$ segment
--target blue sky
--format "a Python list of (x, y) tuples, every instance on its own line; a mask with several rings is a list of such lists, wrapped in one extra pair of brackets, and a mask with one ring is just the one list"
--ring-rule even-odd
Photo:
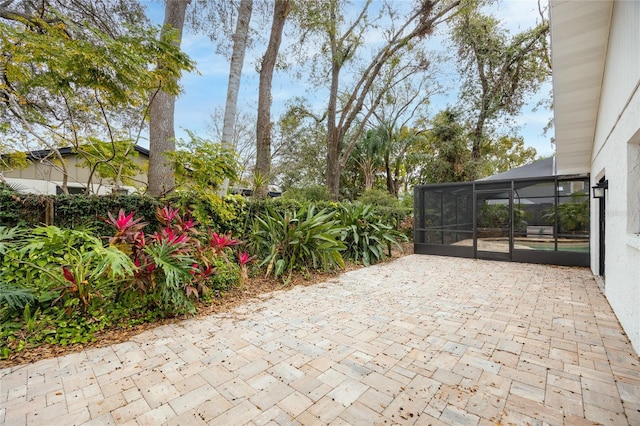
[[(203, 137), (212, 137), (210, 130), (212, 123), (211, 115), (217, 108), (223, 110), (225, 101), (229, 67), (228, 59), (215, 53), (215, 47), (208, 37), (202, 34), (194, 34), (187, 26), (182, 43), (182, 48), (197, 64), (198, 73), (185, 74), (181, 82), (184, 92), (177, 100), (175, 118), (176, 134), (178, 138), (187, 139), (185, 128)], [(541, 156), (551, 155), (555, 151), (550, 141), (554, 130), (543, 134), (544, 127), (553, 113), (545, 109), (533, 110), (538, 100), (550, 93), (550, 83), (531, 99), (515, 122), (519, 129), (517, 133), (523, 136), (527, 146), (534, 147)], [(493, 7), (494, 13), (513, 33), (534, 26), (537, 14), (537, 0), (503, 0)], [(264, 47), (261, 43), (253, 50), (248, 51), (245, 60), (238, 104), (238, 112), (254, 115), (257, 107), (258, 74), (255, 69), (255, 64)], [(282, 71), (274, 76), (273, 87), (272, 120), (276, 120), (279, 114), (283, 112), (286, 101), (295, 96), (304, 96), (311, 99), (320, 95), (318, 102), (322, 102), (322, 94), (308, 92), (305, 84)], [(443, 94), (432, 97), (430, 110), (433, 114), (450, 104), (456, 104), (457, 87), (455, 85), (458, 79), (454, 69), (442, 69), (443, 83), (449, 85)], [(164, 6), (160, 0), (147, 0), (148, 15), (154, 23), (161, 24), (163, 20)], [(432, 48), (437, 51), (447, 49), (434, 40)]]

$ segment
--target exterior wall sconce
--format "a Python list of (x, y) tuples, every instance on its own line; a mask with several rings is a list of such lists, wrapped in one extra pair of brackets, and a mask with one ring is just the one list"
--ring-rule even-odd
[(608, 180), (598, 182), (595, 186), (592, 187), (593, 193), (593, 198), (598, 198), (598, 199), (606, 197), (605, 196), (605, 192), (608, 188)]

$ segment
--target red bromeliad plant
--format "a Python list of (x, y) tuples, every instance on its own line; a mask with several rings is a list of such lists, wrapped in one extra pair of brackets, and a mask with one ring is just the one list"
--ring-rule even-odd
[(134, 213), (132, 212), (126, 216), (122, 208), (119, 212), (117, 219), (108, 211), (108, 219), (102, 219), (107, 223), (115, 227), (116, 231), (115, 235), (109, 238), (110, 245), (117, 247), (129, 254), (131, 253), (126, 249), (130, 242), (142, 238), (144, 241), (144, 234), (142, 230), (148, 223), (142, 222), (142, 218), (134, 219), (133, 217)]
[[(208, 231), (206, 243), (202, 244), (199, 238), (201, 234), (197, 227), (198, 223), (187, 215), (181, 215), (178, 209), (169, 206), (157, 209), (156, 217), (163, 227), (152, 234), (144, 234), (142, 228), (146, 225), (133, 217), (133, 213), (126, 215), (122, 209), (116, 219), (109, 213), (109, 220), (104, 220), (116, 228), (115, 236), (109, 239), (110, 243), (131, 256), (136, 269), (133, 279), (126, 290), (135, 289), (144, 294), (151, 291), (160, 291), (164, 304), (188, 310), (194, 310), (193, 304), (187, 300), (191, 297), (199, 297), (208, 291), (207, 283), (216, 272), (212, 265), (213, 260), (221, 256), (228, 262), (227, 254), (241, 242), (231, 236)], [(246, 263), (251, 260), (246, 254), (238, 259), (246, 275)]]
[(241, 271), (241, 276), (243, 284), (247, 282), (248, 278), (248, 269), (247, 265), (255, 260), (257, 256), (251, 256), (245, 251), (241, 252), (238, 252), (238, 261)]
[(216, 232), (209, 231), (209, 244), (215, 255), (220, 255), (226, 259), (226, 252), (228, 248), (241, 244), (241, 241), (232, 238), (231, 234), (220, 234)]
[(170, 206), (166, 206), (161, 208), (158, 208), (155, 215), (159, 222), (165, 226), (170, 225), (176, 217), (179, 217), (179, 210), (174, 208)]

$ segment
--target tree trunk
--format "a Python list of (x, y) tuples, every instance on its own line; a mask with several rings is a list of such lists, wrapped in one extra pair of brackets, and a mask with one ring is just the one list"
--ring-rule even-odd
[(390, 155), (389, 151), (390, 147), (389, 146), (385, 154), (385, 163), (386, 181), (387, 189), (388, 193), (397, 197), (395, 193), (395, 184), (391, 168), (390, 159)]
[(69, 176), (67, 168), (67, 165), (64, 159), (60, 153), (59, 150), (55, 149), (56, 157), (59, 159), (62, 170), (62, 181), (61, 188), (64, 194), (69, 194), (68, 189), (68, 180)]
[(331, 198), (335, 201), (339, 200), (340, 176), (341, 172), (340, 163), (340, 147), (341, 139), (339, 135), (339, 129), (338, 129), (330, 124), (327, 136), (327, 169), (326, 174), (327, 186)]
[(274, 6), (274, 12), (269, 42), (267, 49), (261, 63), (259, 89), (257, 124), (256, 133), (256, 146), (255, 187), (254, 196), (261, 198), (266, 197), (270, 174), (271, 156), (271, 120), (270, 113), (272, 80), (285, 22), (290, 10), (290, 0), (276, 0)]
[(373, 161), (370, 159), (366, 159), (365, 161), (364, 159), (363, 168), (362, 166), (365, 182), (365, 191), (371, 190), (373, 187), (373, 180), (374, 170)]
[(472, 160), (478, 160), (482, 155), (481, 148), (481, 144), (484, 132), (484, 128), (486, 117), (486, 110), (488, 109), (487, 102), (483, 100), (476, 123), (472, 132), (471, 131), (472, 147)]
[[(233, 50), (231, 58), (225, 110), (223, 121), (222, 138), (221, 142), (223, 147), (236, 150), (236, 148), (233, 143), (234, 132), (237, 115), (237, 102), (245, 54), (249, 28), (252, 12), (253, 0), (241, 0), (239, 7), (235, 33), (233, 37)], [(226, 195), (230, 181), (226, 178), (220, 188), (220, 195)]]
[(484, 101), (481, 109), (480, 109), (477, 121), (470, 135), (470, 137), (472, 144), (471, 156), (473, 165), (469, 178), (473, 180), (478, 179), (478, 165), (483, 155), (482, 148), (482, 141), (484, 133), (484, 128), (486, 116), (485, 102)]
[[(175, 186), (174, 172), (165, 155), (166, 152), (175, 151), (175, 138), (174, 121), (175, 97), (160, 90), (153, 96), (150, 106), (149, 145), (148, 193), (156, 197), (164, 195), (172, 191)], [(174, 28), (179, 31), (179, 36), (175, 43), (178, 47), (180, 45), (186, 10), (192, 0), (166, 0), (164, 24)]]
[(400, 167), (400, 163), (397, 159), (396, 162), (395, 167), (393, 173), (394, 197), (398, 198), (399, 196), (399, 191), (401, 184)]
[(327, 120), (327, 154), (326, 177), (328, 191), (334, 201), (339, 200), (340, 174), (340, 161), (341, 143), (340, 130), (337, 125), (337, 104), (339, 84), (339, 79), (342, 62), (339, 62), (337, 48), (335, 44), (335, 40), (332, 40), (332, 71)]

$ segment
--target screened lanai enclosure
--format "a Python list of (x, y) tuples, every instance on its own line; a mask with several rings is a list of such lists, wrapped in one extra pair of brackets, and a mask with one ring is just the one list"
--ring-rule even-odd
[(478, 181), (463, 183), (425, 185), (414, 187), (414, 252), (420, 254), (430, 254), (485, 259), (578, 266), (588, 266), (590, 261), (589, 246), (589, 176), (559, 176), (522, 179)]

